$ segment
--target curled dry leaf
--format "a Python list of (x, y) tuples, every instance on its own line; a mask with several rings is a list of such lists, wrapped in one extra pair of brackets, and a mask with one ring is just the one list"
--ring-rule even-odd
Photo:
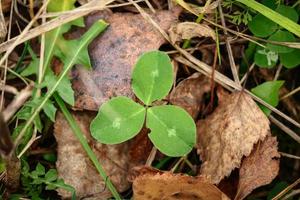
[[(77, 198), (86, 197), (97, 199), (108, 199), (111, 195), (109, 191), (105, 185), (105, 181), (100, 176), (76, 137), (74, 135), (68, 123), (60, 112), (58, 113), (55, 123), (54, 133), (58, 144), (57, 150), (58, 158), (56, 165), (58, 173), (60, 178), (63, 178), (66, 183), (75, 187)], [(93, 151), (101, 162), (106, 172), (116, 187), (119, 192), (125, 191), (130, 186), (127, 180), (128, 162), (128, 143), (124, 143), (117, 145), (107, 145), (101, 144), (91, 138), (89, 131), (89, 125), (94, 116), (94, 113), (82, 112), (78, 112), (73, 114), (76, 121), (85, 135), (86, 138)], [(71, 194), (62, 189), (58, 189), (59, 194), (64, 198), (70, 198)]]
[(216, 38), (215, 31), (207, 25), (195, 23), (193, 22), (183, 22), (172, 26), (169, 30), (169, 34), (171, 42), (174, 43), (179, 42), (185, 39), (190, 39), (194, 37), (211, 37), (214, 41)]
[[(145, 170), (133, 180), (133, 193), (134, 200), (146, 200), (144, 199), (152, 200), (174, 200), (178, 199), (183, 200), (197, 200), (201, 199), (210, 200), (228, 200), (230, 199), (217, 188), (217, 187), (210, 183), (204, 178), (198, 177), (194, 177), (181, 174), (175, 174), (168, 172), (156, 172), (152, 170)], [(149, 171), (149, 173), (146, 172)]]
[(243, 160), (239, 173), (239, 180), (238, 191), (236, 195), (235, 200), (242, 200), (256, 188), (270, 183), (278, 174), (279, 170), (279, 161), (280, 155), (276, 148), (278, 144), (276, 138), (269, 135), (265, 139), (265, 140), (257, 143), (254, 147), (250, 155)]
[(218, 6), (218, 5), (220, 2), (220, 0), (215, 0), (217, 1), (214, 1), (205, 7), (206, 6), (201, 7), (197, 5), (190, 4), (191, 9), (195, 10), (193, 11), (200, 14), (197, 15), (204, 13), (214, 13), (214, 11)]
[[(89, 71), (80, 67), (73, 71), (74, 78), (72, 82), (76, 100), (75, 107), (79, 109), (96, 110), (104, 102), (115, 96), (124, 96), (133, 97), (134, 95), (131, 89), (131, 70), (140, 55), (144, 52), (151, 50), (158, 49), (165, 41), (161, 34), (148, 22), (140, 14), (124, 13), (116, 13), (100, 12), (87, 18), (87, 24), (90, 25), (94, 21), (101, 18), (108, 22), (109, 26), (106, 31), (94, 40), (89, 47), (89, 51), (93, 68), (93, 70)], [(181, 9), (176, 6), (173, 10), (165, 11), (159, 11), (151, 15), (154, 20), (158, 23), (163, 30), (168, 30), (172, 24), (176, 21)]]
[(195, 119), (196, 119), (200, 111), (203, 104), (203, 97), (204, 93), (206, 93), (210, 91), (210, 81), (206, 76), (202, 75), (199, 73), (194, 73), (193, 75), (186, 79), (180, 82), (176, 87), (171, 93), (169, 99), (172, 104), (175, 105), (179, 106), (183, 108)]
[(253, 145), (259, 141), (264, 139), (266, 135), (270, 132), (269, 121), (268, 119), (252, 99), (250, 96), (243, 92), (236, 92), (231, 94), (227, 94), (224, 92), (218, 92), (219, 104), (213, 113), (204, 120), (200, 120), (197, 124), (198, 140), (197, 144), (198, 152), (203, 163), (201, 167), (200, 174), (204, 176), (214, 184), (218, 184), (224, 177), (229, 175), (234, 168), (239, 167), (243, 156), (248, 156), (251, 152)]
[(191, 13), (197, 16), (198, 16), (203, 13), (209, 13), (213, 12), (213, 11), (218, 5), (220, 1), (220, 0), (215, 1), (206, 6), (200, 7), (198, 5), (194, 5), (189, 3), (187, 3), (183, 0), (176, 0), (176, 4), (177, 3), (182, 7)]

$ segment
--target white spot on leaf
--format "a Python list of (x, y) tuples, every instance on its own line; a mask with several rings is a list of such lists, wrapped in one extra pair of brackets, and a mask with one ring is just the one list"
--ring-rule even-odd
[(121, 122), (121, 118), (116, 118), (113, 122), (112, 126), (114, 127), (112, 128), (120, 129)]
[(168, 137), (176, 136), (176, 130), (174, 129), (168, 129)]
[(152, 70), (151, 75), (153, 77), (158, 77), (159, 75), (159, 71), (157, 69), (153, 71)]

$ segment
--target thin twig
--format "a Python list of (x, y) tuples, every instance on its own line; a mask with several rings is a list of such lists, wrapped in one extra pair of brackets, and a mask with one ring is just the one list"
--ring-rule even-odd
[(148, 157), (145, 165), (147, 166), (151, 166), (153, 161), (155, 158), (155, 156), (157, 152), (157, 148), (153, 146), (153, 147)]
[[(98, 21), (97, 26), (96, 25), (94, 26), (98, 28), (92, 29), (87, 30), (91, 30), (90, 35), (82, 40), (80, 44), (77, 48), (72, 58), (65, 63), (64, 69), (61, 73), (54, 85), (53, 85), (51, 89), (49, 89), (40, 103), (35, 109), (31, 116), (29, 117), (24, 126), (15, 140), (14, 149), (19, 145), (22, 139), (26, 132), (26, 131), (39, 113), (42, 109), (45, 104), (54, 93), (64, 77), (66, 76), (69, 71), (73, 66), (76, 60), (79, 53), (80, 53), (87, 43), (90, 40), (101, 32), (105, 30), (107, 26), (108, 25), (103, 22)], [(105, 7), (105, 3), (103, 3), (104, 5)]]
[(21, 106), (23, 106), (27, 99), (32, 95), (32, 91), (33, 87), (32, 85), (28, 85), (26, 88), (19, 92), (19, 96), (18, 94), (13, 101), (9, 104), (3, 112), (4, 120), (6, 122), (10, 119)]
[(182, 163), (184, 161), (185, 157), (181, 157), (175, 164), (170, 171), (173, 173), (175, 172), (181, 162)]
[(34, 0), (29, 0), (29, 13), (32, 20), (34, 17)]
[(73, 13), (64, 15), (49, 21), (44, 24), (32, 29), (32, 30), (28, 31), (28, 33), (22, 37), (18, 36), (0, 45), (0, 53), (7, 50), (13, 45), (11, 44), (18, 45), (26, 41), (36, 37), (42, 34), (43, 33), (50, 31), (64, 24), (74, 20), (80, 17), (87, 15), (93, 11), (98, 10), (102, 10), (106, 8), (106, 6), (103, 6), (103, 2), (105, 5), (115, 1), (113, 0), (106, 0), (102, 1), (96, 0), (94, 0), (82, 6), (84, 8), (88, 8), (80, 12), (81, 7), (74, 9), (74, 11), (80, 11)]
[(41, 136), (36, 137), (36, 133), (37, 131), (35, 130), (33, 135), (26, 145), (22, 150), (17, 156), (17, 158), (18, 158), (20, 159), (23, 155), (30, 147), (34, 142), (41, 138)]
[(156, 13), (156, 12), (152, 5), (149, 1), (150, 0), (145, 0), (145, 1), (147, 5), (150, 9), (152, 13)]
[(253, 63), (250, 67), (248, 71), (249, 72), (245, 74), (242, 78), (240, 82), (241, 82), (242, 85), (247, 78), (248, 74), (250, 74), (250, 72), (254, 69), (255, 65), (255, 63)]
[[(44, 66), (45, 49), (45, 34), (44, 32), (41, 36), (40, 54), (39, 66), (38, 75), (38, 84), (41, 84), (43, 80), (44, 70), (43, 68), (45, 67), (45, 68), (48, 66)], [(46, 18), (42, 18), (42, 24), (45, 24), (46, 22)], [(37, 93), (38, 97), (40, 94), (40, 88)], [(46, 7), (43, 12), (45, 15), (46, 11)], [(44, 0), (43, 2), (45, 5), (46, 1), (46, 0)]]
[[(225, 41), (226, 43), (226, 47), (228, 55), (230, 65), (233, 77), (235, 82), (240, 85), (240, 82), (238, 73), (236, 65), (234, 59), (231, 46), (230, 43), (230, 39), (228, 33), (226, 29), (224, 29), (224, 33), (226, 37)], [(221, 20), (221, 22), (223, 27), (226, 27), (226, 23), (224, 17), (222, 9), (220, 2), (218, 6)]]
[(14, 87), (9, 85), (5, 85), (1, 83), (0, 84), (0, 89), (4, 91), (12, 94), (17, 95), (19, 94), (18, 90)]
[(283, 65), (281, 64), (280, 63), (276, 71), (273, 81), (276, 81), (278, 78), (282, 69)]
[(282, 96), (280, 100), (282, 100), (291, 96), (300, 91), (300, 86), (298, 87), (285, 95), (283, 97)]
[(21, 15), (18, 9), (18, 5), (16, 1), (17, 0), (13, 0), (11, 1), (15, 3), (13, 4), (14, 10), (16, 14), (20, 19), (26, 23), (30, 23), (29, 22), (26, 18)]
[(1, 0), (0, 1), (0, 42), (3, 42), (5, 39), (7, 33), (7, 29), (5, 19), (3, 13), (2, 7), (2, 3)]
[(278, 152), (284, 157), (286, 157), (294, 159), (300, 160), (300, 157), (298, 156), (297, 156), (290, 154), (282, 152)]
[[(44, 32), (41, 36), (40, 55), (39, 63), (38, 76), (38, 84), (41, 84), (43, 80), (44, 73), (44, 65), (45, 41), (45, 36)], [(38, 131), (36, 126), (34, 126), (33, 133), (30, 139), (22, 150), (17, 157), (20, 158), (31, 146), (34, 142), (40, 138), (41, 137), (37, 137), (37, 133)], [(40, 97), (41, 93), (41, 89), (39, 88), (38, 88), (35, 94), (34, 100)], [(46, 21), (46, 18), (42, 18), (42, 23), (43, 25)], [(44, 13), (46, 13), (46, 7), (43, 12)], [(44, 0), (43, 2), (45, 5), (46, 1), (46, 0)]]
[(241, 33), (237, 31), (232, 30), (216, 23), (208, 19), (204, 18), (203, 20), (215, 26), (228, 31), (229, 32), (234, 34), (238, 36), (239, 37), (246, 39), (260, 46), (265, 48), (265, 46), (256, 41), (258, 41), (268, 43), (275, 44), (283, 46), (287, 46), (287, 47), (300, 49), (300, 43), (298, 42), (283, 42), (267, 40), (262, 38), (257, 37), (248, 35), (243, 33)]
[[(41, 15), (40, 18), (44, 18), (43, 17), (47, 18), (60, 17), (64, 15), (71, 14), (73, 14), (84, 11), (96, 11), (100, 9), (97, 7), (86, 8), (78, 7), (80, 8), (65, 11), (57, 12), (51, 12)], [(110, 5), (106, 6), (106, 8), (114, 8), (126, 6), (131, 5), (133, 4), (130, 2), (124, 2), (126, 3), (122, 3)], [(138, 2), (143, 2), (146, 0), (137, 0), (133, 2), (140, 3)]]
[[(13, 11), (13, 6), (14, 4), (12, 0), (11, 4), (10, 15), (9, 24), (8, 35), (8, 39), (10, 39), (11, 35), (12, 22), (13, 14), (12, 15)], [(5, 59), (4, 70), (3, 81), (3, 85), (7, 84), (6, 83), (6, 81), (8, 66), (8, 59)], [(4, 90), (2, 90), (1, 95), (0, 110), (0, 112), (3, 108), (4, 96)]]
[(269, 118), (271, 121), (272, 122), (277, 126), (291, 137), (300, 144), (300, 136), (292, 130), (291, 129), (287, 127), (282, 123), (271, 115), (270, 114)]
[(13, 70), (10, 68), (12, 68), (16, 65), (15, 64), (11, 67), (7, 67), (7, 68), (4, 66), (0, 66), (0, 68), (6, 69), (4, 68), (6, 68), (8, 72), (9, 72), (14, 75), (27, 85), (29, 85), (29, 82), (30, 80), (27, 81), (26, 79), (17, 73)]
[(0, 65), (2, 65), (8, 57), (9, 55), (14, 49), (21, 42), (23, 38), (25, 38), (28, 34), (28, 32), (29, 30), (38, 18), (42, 12), (46, 7), (48, 3), (51, 0), (47, 0), (45, 4), (41, 7), (37, 14), (30, 22), (25, 28), (22, 32), (16, 39), (9, 47), (6, 52), (3, 56), (0, 61)]
[(278, 200), (283, 196), (289, 191), (293, 188), (300, 183), (300, 179), (299, 177), (296, 181), (287, 187), (272, 199), (273, 200)]
[(285, 200), (292, 199), (290, 198), (296, 195), (300, 194), (300, 189), (298, 189), (291, 191), (291, 192), (282, 198), (282, 200)]

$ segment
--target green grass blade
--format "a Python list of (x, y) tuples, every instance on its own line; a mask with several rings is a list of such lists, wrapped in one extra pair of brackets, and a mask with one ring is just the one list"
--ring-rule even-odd
[(77, 58), (77, 56), (83, 48), (85, 48), (88, 43), (89, 42), (96, 36), (105, 30), (108, 25), (108, 24), (103, 21), (104, 20), (100, 20), (96, 22), (95, 22), (93, 26), (87, 31), (89, 32), (84, 35), (86, 35), (78, 47), (78, 48), (73, 58), (69, 60), (65, 64), (64, 69), (58, 78), (57, 82), (53, 85), (53, 86), (46, 94), (43, 100), (39, 105), (34, 111), (30, 118), (29, 118), (21, 131), (15, 141), (15, 147), (19, 144), (28, 127), (29, 127), (39, 113), (40, 112), (47, 101), (53, 94), (56, 90), (58, 86), (61, 82), (63, 78), (67, 75), (69, 71), (75, 63)]
[(53, 96), (58, 104), (64, 115), (73, 131), (73, 132), (79, 141), (91, 160), (99, 173), (104, 181), (106, 181), (107, 186), (115, 198), (116, 199), (121, 199), (116, 189), (109, 178), (106, 174), (102, 166), (97, 159), (96, 155), (94, 153), (89, 145), (80, 128), (71, 114), (68, 110), (65, 104), (61, 98), (55, 93)]
[(276, 23), (286, 29), (292, 33), (293, 33), (299, 37), (300, 37), (300, 25), (294, 22), (288, 18), (282, 15), (263, 5), (259, 3), (254, 0), (236, 0), (241, 3), (242, 3), (251, 8), (255, 10), (263, 15)]

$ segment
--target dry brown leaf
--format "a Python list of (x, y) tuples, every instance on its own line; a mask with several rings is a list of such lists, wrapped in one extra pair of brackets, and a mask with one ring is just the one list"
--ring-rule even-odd
[[(207, 14), (214, 13), (216, 8), (217, 8), (220, 2), (220, 0), (216, 0), (218, 1), (214, 1), (205, 7), (205, 6), (202, 7), (197, 5), (191, 4), (190, 5), (191, 9), (193, 9), (195, 13), (200, 13), (196, 16), (200, 16), (198, 15), (205, 13), (203, 14)], [(206, 1), (202, 2), (205, 3), (205, 2)]]
[(213, 64), (214, 60), (214, 53), (215, 49), (209, 47), (207, 48), (201, 48), (197, 50), (201, 52), (201, 61), (211, 66), (213, 66), (214, 62)]
[(194, 73), (193, 75), (186, 79), (180, 82), (176, 87), (171, 93), (170, 95), (170, 99), (169, 99), (172, 104), (175, 105), (179, 106), (183, 108), (195, 119), (196, 119), (200, 111), (202, 104), (203, 106), (202, 98), (204, 94), (210, 91), (210, 81), (206, 76), (202, 75), (199, 73)]
[(204, 176), (214, 184), (218, 184), (224, 177), (229, 175), (234, 168), (239, 167), (243, 156), (248, 156), (251, 152), (253, 145), (259, 141), (264, 139), (266, 135), (270, 132), (269, 121), (268, 119), (249, 95), (243, 92), (236, 92), (231, 94), (227, 94), (223, 92), (218, 92), (219, 104), (213, 113), (204, 120), (200, 120), (197, 124), (198, 140), (197, 144), (198, 152), (203, 163), (201, 167), (201, 175)]
[[(60, 179), (63, 178), (66, 183), (71, 185), (75, 188), (77, 197), (79, 198), (86, 197), (97, 199), (106, 199), (111, 196), (110, 192), (105, 185), (105, 180), (102, 179), (79, 142), (72, 132), (70, 126), (61, 113), (58, 113), (56, 117), (54, 134), (58, 144), (57, 151), (58, 159), (56, 165)], [(117, 145), (105, 145), (98, 142), (91, 138), (89, 131), (89, 125), (91, 121), (95, 116), (93, 113), (83, 112), (78, 112), (73, 114), (74, 117), (77, 123), (80, 127), (97, 157), (101, 162), (106, 172), (120, 193), (125, 190), (130, 186), (127, 180), (128, 164), (128, 143), (124, 143)], [(59, 193), (64, 198), (70, 198), (71, 194), (64, 190), (58, 189)]]
[(265, 139), (265, 140), (255, 145), (250, 155), (243, 160), (239, 173), (239, 180), (238, 191), (235, 200), (242, 200), (256, 188), (268, 184), (278, 175), (279, 169), (279, 161), (280, 155), (277, 149), (278, 142), (277, 142), (276, 138), (269, 135)]
[(148, 136), (149, 131), (150, 130), (144, 127), (140, 132), (140, 133), (135, 136), (134, 138), (129, 141), (129, 148), (128, 152), (129, 156), (129, 163), (130, 169), (133, 167), (145, 164), (147, 160), (153, 146), (153, 145)]
[[(125, 13), (119, 13), (109, 14), (101, 12), (87, 18), (88, 25), (100, 18), (108, 22), (109, 26), (106, 31), (94, 40), (89, 47), (90, 56), (94, 70), (90, 71), (78, 67), (73, 73), (74, 77), (73, 82), (72, 81), (76, 100), (75, 107), (79, 109), (96, 110), (104, 102), (115, 96), (127, 96), (133, 98), (134, 95), (131, 89), (131, 70), (140, 55), (144, 52), (151, 50), (157, 49), (166, 41), (159, 32), (139, 14)], [(181, 9), (177, 7), (172, 10), (166, 11), (157, 11), (155, 15), (152, 15), (153, 19), (158, 22), (162, 29), (168, 30), (172, 24), (176, 21)]]
[(185, 39), (190, 39), (194, 37), (211, 37), (214, 41), (216, 38), (215, 31), (207, 25), (195, 23), (193, 22), (183, 22), (172, 26), (169, 30), (169, 34), (171, 42), (174, 43), (179, 42)]
[(11, 4), (11, 0), (3, 0), (0, 2), (1, 4), (3, 14), (4, 13), (8, 12), (9, 11), (10, 11)]
[(210, 183), (204, 178), (198, 177), (194, 177), (181, 174), (175, 174), (168, 172), (155, 172), (150, 170), (149, 174), (145, 171), (135, 178), (133, 182), (133, 196), (134, 200), (178, 200), (176, 199), (185, 200), (197, 200), (201, 199), (210, 200), (228, 200), (230, 199), (217, 188), (217, 187)]
[(221, 181), (217, 186), (219, 189), (231, 199), (234, 199), (236, 195), (237, 191), (238, 184), (239, 178), (239, 169), (237, 168), (231, 172), (230, 176), (226, 177), (223, 179)]

